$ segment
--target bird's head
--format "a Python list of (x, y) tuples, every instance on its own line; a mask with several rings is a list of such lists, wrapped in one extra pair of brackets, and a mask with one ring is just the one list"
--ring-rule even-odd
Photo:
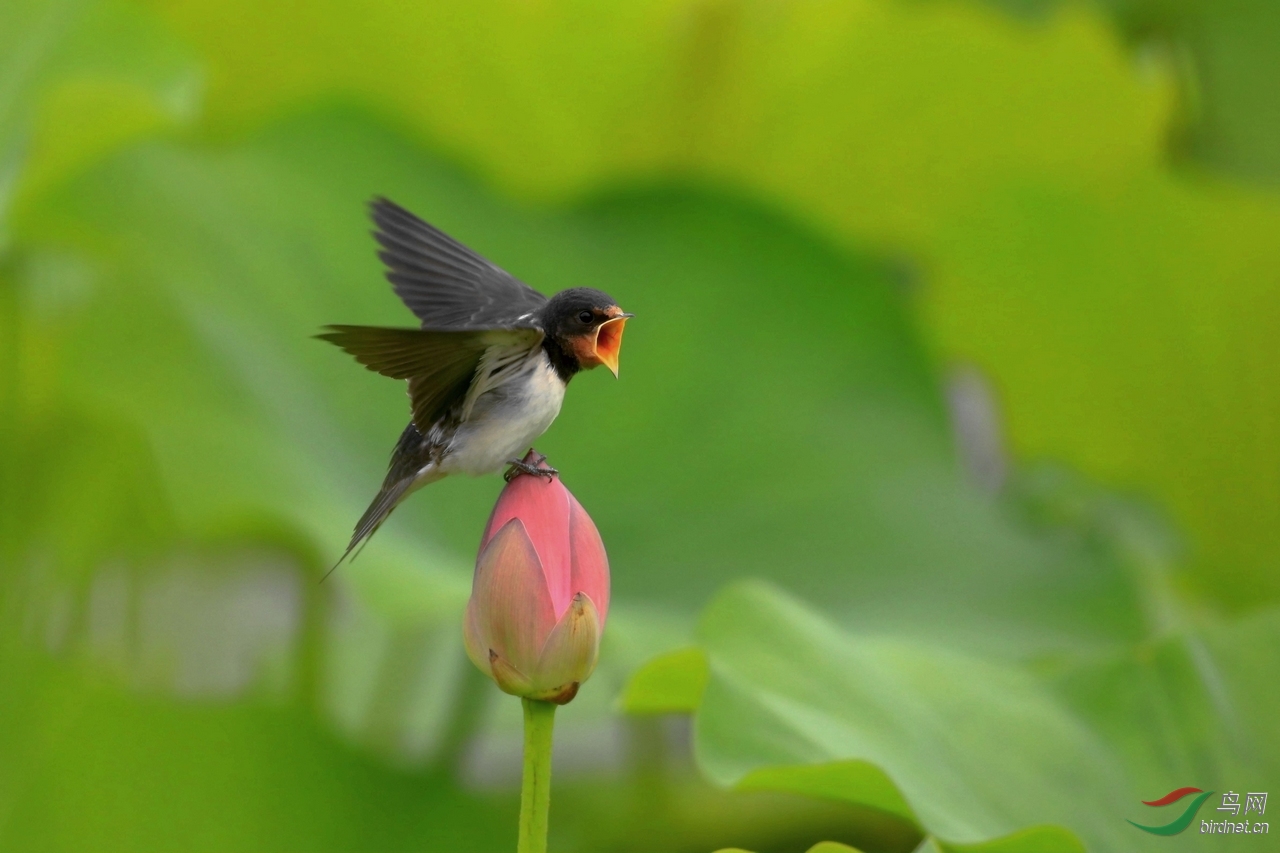
[(617, 377), (621, 344), (625, 322), (634, 315), (622, 311), (613, 298), (601, 291), (589, 288), (572, 288), (556, 294), (542, 310), (542, 320), (546, 334), (579, 369), (590, 369), (604, 364)]

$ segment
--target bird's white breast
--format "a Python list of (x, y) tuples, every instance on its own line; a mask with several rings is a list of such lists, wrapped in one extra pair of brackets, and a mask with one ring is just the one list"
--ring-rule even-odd
[(475, 475), (490, 473), (504, 467), (508, 460), (522, 457), (527, 449), (546, 431), (558, 415), (563, 401), (566, 385), (558, 376), (540, 346), (504, 371), (500, 381), (485, 388), (470, 401), (467, 414), (451, 440), (441, 466), (445, 472)]

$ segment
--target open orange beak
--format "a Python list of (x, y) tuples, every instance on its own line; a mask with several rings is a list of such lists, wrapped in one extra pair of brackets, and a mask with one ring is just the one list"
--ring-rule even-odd
[(619, 372), (619, 360), (621, 344), (626, 321), (635, 315), (628, 313), (622, 313), (601, 324), (596, 331), (593, 353), (597, 361), (610, 369), (616, 379)]

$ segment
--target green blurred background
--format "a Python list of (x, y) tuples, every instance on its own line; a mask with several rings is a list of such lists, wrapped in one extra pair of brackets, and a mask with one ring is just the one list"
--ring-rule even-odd
[(401, 389), (310, 338), (323, 323), (412, 324), (381, 276), (363, 204), (376, 193), (396, 199), (543, 291), (596, 285), (633, 312), (618, 382), (598, 372), (576, 379), (559, 421), (539, 444), (598, 523), (611, 554), (615, 600), (600, 670), (559, 718), (551, 846), (558, 851), (800, 851), (826, 838), (890, 853), (1017, 835), (998, 851), (1271, 849), (1264, 838), (1154, 837), (1131, 828), (1176, 817), (1138, 804), (1180, 786), (1265, 792), (1280, 785), (1280, 8), (1269, 0), (942, 0), (364, 3), (225, 0), (5, 0), (0, 6), (0, 848), (39, 851), (500, 851), (514, 848), (519, 769), (519, 709), (465, 662), (459, 628), (476, 542), (501, 480), (443, 481), (408, 501), (356, 562), (319, 584), (376, 486), (408, 410)]

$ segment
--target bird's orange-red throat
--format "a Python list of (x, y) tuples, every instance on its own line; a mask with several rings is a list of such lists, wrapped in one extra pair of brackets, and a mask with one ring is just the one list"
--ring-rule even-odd
[(586, 368), (604, 365), (617, 377), (619, 372), (619, 361), (621, 344), (626, 321), (635, 315), (623, 311), (616, 305), (607, 310), (608, 319), (597, 327), (592, 333), (582, 336), (575, 344), (575, 355), (580, 364)]

